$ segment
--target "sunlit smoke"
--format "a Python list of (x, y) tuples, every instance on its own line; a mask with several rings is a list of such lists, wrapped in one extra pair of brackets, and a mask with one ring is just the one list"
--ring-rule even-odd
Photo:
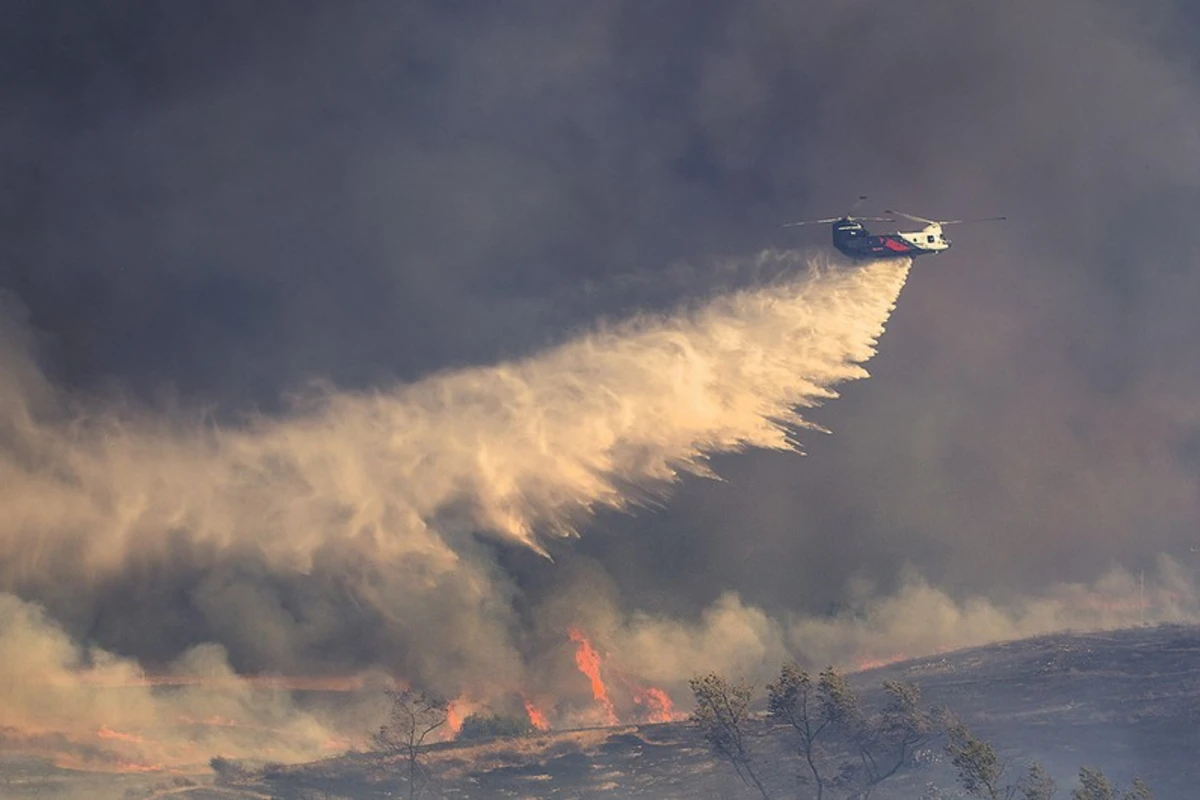
[(997, 599), (975, 596), (957, 599), (917, 575), (910, 575), (896, 595), (863, 597), (841, 614), (823, 618), (809, 617), (788, 620), (785, 634), (793, 651), (809, 656), (814, 663), (838, 663), (845, 668), (876, 666), (907, 658), (1066, 630), (1102, 630), (1144, 625), (1200, 622), (1200, 598), (1195, 571), (1166, 556), (1160, 556), (1156, 569), (1143, 575), (1116, 568), (1090, 584), (1064, 583), (1051, 586), (1037, 595)]
[[(290, 692), (257, 687), (233, 674), (219, 645), (196, 645), (171, 666), (181, 681), (164, 687), (147, 681), (137, 663), (98, 649), (79, 647), (37, 608), (8, 595), (0, 594), (0, 737), (6, 748), (52, 757), (60, 764), (114, 771), (146, 771), (202, 764), (213, 756), (251, 753), (281, 761), (316, 757), (326, 750), (324, 744), (344, 729), (358, 734), (362, 721), (341, 726), (337, 716), (306, 712), (292, 701)], [(366, 702), (348, 703), (346, 712), (364, 714), (374, 722)]]

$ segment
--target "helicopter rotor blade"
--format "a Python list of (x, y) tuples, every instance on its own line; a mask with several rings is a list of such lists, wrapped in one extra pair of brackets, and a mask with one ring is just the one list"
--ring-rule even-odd
[(937, 221), (902, 212), (895, 210), (889, 209), (884, 213), (892, 214), (912, 220), (929, 224), (937, 224)]
[(786, 223), (781, 226), (783, 227), (791, 227), (818, 224), (827, 224), (835, 222), (843, 217), (835, 217), (837, 218), (832, 218), (813, 220), (809, 220)]
[(942, 221), (938, 224), (944, 225), (979, 222), (998, 221), (1008, 220), (1006, 216), (997, 216), (995, 217), (977, 218), (961, 219)]
[(893, 218), (889, 217), (859, 217), (846, 215), (840, 217), (801, 221), (782, 224), (782, 227), (791, 227), (818, 224), (829, 224), (843, 220), (858, 221), (877, 221), (892, 222), (897, 221)]

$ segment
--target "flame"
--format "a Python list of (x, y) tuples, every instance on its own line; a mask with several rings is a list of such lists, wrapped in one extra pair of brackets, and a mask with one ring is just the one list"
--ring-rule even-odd
[(551, 728), (544, 713), (540, 710), (529, 700), (525, 698), (524, 706), (530, 722), (534, 728), (540, 731), (546, 731)]
[(139, 773), (162, 772), (166, 771), (165, 767), (161, 765), (142, 764), (134, 762), (122, 761), (117, 761), (114, 766), (115, 770), (120, 773)]
[(669, 695), (662, 689), (651, 687), (647, 688), (634, 690), (634, 701), (642, 710), (642, 714), (648, 722), (655, 723), (670, 722), (680, 718), (680, 714), (674, 710), (673, 703)]
[(619, 724), (612, 702), (609, 697), (607, 689), (600, 676), (600, 657), (584, 634), (578, 628), (569, 628), (568, 633), (569, 639), (577, 644), (575, 658), (578, 669), (590, 680), (593, 697), (603, 710), (606, 724), (611, 725)]
[(910, 657), (902, 653), (894, 653), (880, 658), (864, 657), (857, 660), (852, 671), (859, 672), (874, 669), (907, 660)]
[(446, 724), (450, 738), (456, 737), (462, 728), (463, 721), (463, 717), (459, 708), (461, 699), (448, 702), (446, 713), (447, 719)]
[(362, 747), (364, 743), (346, 736), (332, 736), (320, 743), (320, 749), (327, 752), (344, 753), (357, 747)]
[(465, 692), (447, 703), (446, 712), (446, 723), (434, 733), (434, 737), (444, 741), (454, 740), (458, 735), (466, 718), (486, 707), (486, 705), (471, 697), (468, 693)]
[[(192, 726), (217, 727), (223, 727), (236, 728), (249, 727), (235, 720), (216, 715), (206, 718), (196, 718), (183, 715), (178, 718), (178, 722), (183, 725)], [(270, 729), (263, 728), (265, 731)]]
[(96, 732), (97, 737), (104, 739), (111, 739), (138, 744), (144, 744), (146, 740), (141, 737), (134, 734), (120, 732), (102, 725)]
[(71, 753), (62, 753), (54, 756), (53, 763), (57, 768), (83, 772), (98, 772), (114, 774), (145, 773), (167, 773), (171, 772), (165, 766), (139, 763), (120, 759), (102, 760), (86, 757)]

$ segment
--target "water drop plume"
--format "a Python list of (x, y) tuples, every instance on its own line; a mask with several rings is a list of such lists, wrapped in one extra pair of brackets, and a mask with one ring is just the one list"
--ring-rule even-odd
[(29, 382), (42, 406), (30, 412), (30, 402), (8, 404), (8, 443), (0, 454), (0, 502), (6, 509), (0, 555), (5, 571), (36, 569), (65, 558), (74, 572), (91, 575), (120, 569), (134, 550), (163, 550), (178, 532), (219, 548), (253, 548), (273, 563), (306, 570), (316, 550), (331, 543), (366, 549), (379, 557), (421, 557), (434, 569), (454, 569), (456, 536), (483, 533), (541, 550), (543, 537), (573, 533), (588, 512), (602, 506), (622, 509), (638, 496), (630, 487), (662, 487), (686, 471), (705, 473), (705, 455), (750, 447), (793, 448), (795, 430), (811, 426), (795, 410), (833, 398), (838, 383), (867, 376), (861, 364), (870, 358), (908, 272), (907, 260), (883, 261), (853, 269), (803, 261), (794, 252), (768, 252), (759, 259), (797, 262), (790, 277), (722, 296), (672, 314), (639, 317), (608, 325), (525, 359), (433, 375), (411, 384), (370, 392), (326, 391), (289, 416), (257, 419), (239, 430), (94, 409), (72, 415), (61, 400), (48, 404), (40, 381)]
[[(300, 399), (288, 413), (226, 426), (192, 415), (77, 397), (54, 385), (36, 365), (26, 324), (1, 310), (0, 350), (0, 606), (3, 700), (0, 723), (26, 750), (44, 752), (70, 742), (72, 756), (145, 767), (203, 761), (206, 753), (284, 759), (312, 758), (365, 735), (363, 714), (314, 714), (293, 704), (269, 676), (348, 677), (361, 687), (393, 680), (486, 704), (530, 696), (549, 705), (576, 692), (580, 674), (539, 681), (566, 645), (560, 626), (549, 651), (530, 644), (514, 599), (522, 589), (480, 536), (545, 553), (551, 538), (577, 534), (598, 508), (624, 509), (668, 488), (684, 473), (708, 474), (706, 456), (749, 448), (799, 449), (797, 435), (814, 427), (800, 412), (835, 397), (838, 384), (862, 377), (911, 266), (902, 259), (849, 267), (773, 250), (740, 263), (775, 277), (666, 311), (603, 324), (522, 359), (429, 375), (418, 381), (360, 393), (327, 388)], [(596, 620), (595, 597), (564, 610), (564, 624)], [(644, 692), (643, 670), (626, 670), (629, 685)], [(270, 748), (242, 734), (271, 730)]]

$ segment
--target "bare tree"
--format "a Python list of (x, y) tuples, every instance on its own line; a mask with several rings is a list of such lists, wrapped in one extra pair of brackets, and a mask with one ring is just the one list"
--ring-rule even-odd
[[(920, 707), (920, 693), (917, 686), (890, 681), (883, 685), (889, 699), (881, 713), (873, 718), (866, 715), (857, 696), (844, 676), (831, 667), (821, 672), (815, 684), (810, 676), (795, 663), (784, 663), (777, 682), (768, 685), (768, 708), (772, 719), (789, 725), (798, 737), (800, 754), (805, 760), (818, 800), (822, 800), (835, 783), (847, 791), (850, 797), (867, 798), (875, 787), (912, 763), (913, 753), (935, 735), (931, 715)], [(847, 751), (857, 763), (847, 760)]]
[(421, 750), (427, 737), (448, 721), (448, 702), (441, 697), (408, 689), (401, 691), (388, 689), (384, 693), (392, 701), (387, 721), (373, 736), (373, 742), (378, 749), (387, 755), (402, 755), (407, 763), (409, 784), (409, 799), (414, 800), (419, 797), (429, 780), (428, 772), (420, 762)]
[(715, 674), (694, 677), (689, 683), (696, 702), (696, 708), (691, 717), (692, 722), (697, 725), (715, 752), (730, 763), (744, 784), (755, 787), (765, 800), (771, 800), (754, 767), (754, 760), (749, 747), (747, 726), (750, 716), (749, 707), (753, 689), (749, 684), (731, 683)]
[(769, 713), (772, 719), (791, 725), (799, 739), (799, 753), (805, 760), (815, 788), (817, 800), (823, 800), (825, 789), (825, 782), (820, 765), (821, 755), (820, 743), (833, 721), (826, 704), (814, 686), (810, 676), (794, 662), (787, 662), (782, 666), (779, 681), (767, 685)]

